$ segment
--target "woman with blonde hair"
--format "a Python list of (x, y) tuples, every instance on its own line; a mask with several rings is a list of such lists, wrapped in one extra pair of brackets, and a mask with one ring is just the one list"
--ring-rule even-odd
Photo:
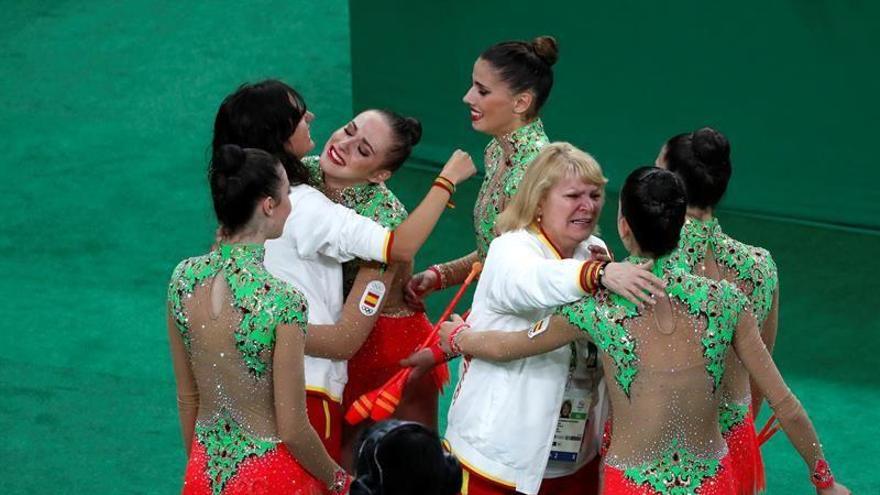
[[(595, 485), (599, 463), (595, 462), (604, 398), (598, 387), (602, 372), (596, 365), (595, 348), (569, 346), (543, 355), (501, 364), (477, 359), (463, 363), (462, 375), (449, 412), (446, 436), (453, 453), (461, 460), (465, 474), (463, 494), (538, 494), (545, 476), (555, 479), (541, 493), (566, 493)], [(596, 292), (594, 283), (605, 264), (596, 262), (590, 248), (599, 247), (604, 253), (606, 244), (593, 235), (604, 203), (606, 179), (594, 158), (570, 144), (561, 142), (546, 145), (525, 173), (516, 195), (497, 221), (499, 236), (491, 242), (467, 324), (479, 328), (518, 330), (551, 314), (555, 307)], [(560, 421), (561, 404), (569, 399), (575, 407), (569, 417)], [(562, 435), (552, 448), (557, 430)]]

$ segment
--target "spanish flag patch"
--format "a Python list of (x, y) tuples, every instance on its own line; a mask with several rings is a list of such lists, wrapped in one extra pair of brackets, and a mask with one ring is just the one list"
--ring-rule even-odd
[(384, 297), (386, 290), (384, 283), (378, 280), (375, 280), (368, 283), (360, 300), (359, 307), (360, 311), (366, 316), (371, 316), (375, 315)]

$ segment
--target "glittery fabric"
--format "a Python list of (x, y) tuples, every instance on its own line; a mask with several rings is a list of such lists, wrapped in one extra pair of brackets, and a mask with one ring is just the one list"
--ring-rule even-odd
[(771, 309), (773, 295), (778, 286), (778, 276), (776, 264), (767, 250), (742, 243), (726, 235), (722, 230), (716, 217), (705, 221), (688, 218), (683, 227), (678, 251), (685, 266), (699, 274), (698, 268), (705, 262), (707, 253), (712, 252), (715, 262), (733, 272), (730, 279), (748, 297), (753, 313), (760, 324), (765, 320)]
[[(751, 310), (760, 325), (766, 320), (771, 311), (774, 294), (778, 287), (778, 274), (776, 264), (767, 250), (742, 243), (730, 237), (723, 232), (717, 219), (702, 220), (688, 218), (683, 227), (679, 243), (679, 248), (674, 256), (682, 269), (704, 276), (713, 270), (707, 270), (707, 266), (717, 266), (721, 278), (735, 284), (748, 298)], [(719, 413), (722, 430), (728, 442), (739, 485), (745, 487), (739, 493), (747, 494), (754, 493), (753, 486), (763, 480), (763, 463), (757, 446), (753, 424), (749, 426), (745, 424), (751, 399), (748, 374), (738, 359), (734, 358), (724, 384), (724, 394), (726, 398)], [(735, 436), (728, 435), (729, 431), (737, 431)], [(738, 445), (731, 444), (731, 439), (736, 439)]]
[[(411, 355), (431, 331), (432, 327), (424, 313), (417, 313), (410, 316), (397, 318), (393, 317), (380, 316), (373, 331), (358, 351), (349, 361), (349, 380), (344, 391), (343, 402), (343, 410), (347, 410), (358, 397), (382, 385), (401, 369), (399, 361)], [(431, 380), (427, 374), (423, 379)]]
[[(191, 493), (231, 493), (227, 488), (235, 479), (239, 485), (259, 481), (241, 473), (243, 466), (253, 460), (257, 466), (270, 466), (274, 475), (281, 476), (278, 466), (262, 459), (271, 456), (276, 459), (281, 445), (277, 432), (272, 373), (272, 359), (276, 342), (276, 330), (279, 325), (290, 325), (300, 332), (306, 332), (307, 307), (304, 297), (293, 287), (271, 276), (263, 267), (264, 246), (249, 244), (224, 245), (208, 254), (182, 261), (175, 270), (168, 289), (169, 308), (176, 328), (183, 340), (193, 377), (198, 389), (198, 416), (195, 421), (194, 452), (201, 452), (202, 459), (191, 455), (187, 470), (187, 486)], [(299, 471), (288, 473), (290, 481), (302, 473), (291, 457), (280, 465), (297, 466)], [(202, 486), (198, 480), (208, 480), (207, 491), (200, 491), (191, 487)], [(310, 483), (310, 476), (306, 473), (297, 486)]]
[[(724, 373), (725, 359), (732, 340), (738, 314), (746, 303), (736, 288), (725, 282), (713, 282), (703, 278), (694, 276), (677, 268), (674, 258), (658, 258), (653, 270), (654, 274), (666, 280), (668, 295), (682, 303), (691, 316), (706, 318), (706, 328), (701, 338), (706, 370), (712, 378), (714, 391), (720, 384)], [(619, 295), (605, 292), (594, 298), (587, 298), (560, 308), (559, 313), (568, 317), (570, 323), (589, 333), (598, 347), (608, 354), (614, 362), (616, 371), (614, 378), (628, 397), (632, 383), (638, 373), (636, 341), (625, 329), (624, 322), (640, 315), (635, 305)], [(631, 257), (626, 260), (635, 263), (643, 263), (645, 259)]]
[(183, 302), (187, 297), (191, 297), (195, 287), (221, 272), (233, 294), (234, 304), (241, 312), (241, 320), (235, 333), (236, 346), (251, 373), (261, 377), (269, 366), (260, 356), (274, 345), (275, 338), (274, 329), (278, 324), (297, 324), (305, 333), (307, 316), (307, 306), (305, 298), (291, 286), (280, 283), (266, 271), (262, 264), (264, 253), (263, 245), (221, 245), (219, 249), (202, 256), (185, 260), (175, 269), (168, 291), (168, 296), (175, 322), (187, 348), (191, 350), (191, 340), (187, 317)]
[[(604, 460), (616, 477), (620, 491), (609, 491), (606, 479), (606, 493), (656, 493), (674, 495), (697, 493), (731, 493), (717, 490), (718, 486), (730, 486), (732, 472), (723, 466), (728, 463), (727, 447), (715, 421), (723, 396), (719, 387), (725, 376), (725, 367), (740, 313), (747, 303), (746, 298), (731, 283), (699, 277), (682, 270), (673, 257), (657, 259), (652, 272), (667, 282), (668, 304), (661, 320), (652, 308), (640, 310), (623, 298), (605, 291), (560, 308), (559, 313), (571, 324), (588, 333), (590, 339), (601, 349), (604, 369), (614, 372), (616, 386), (609, 386), (609, 396), (614, 413), (614, 431)], [(629, 257), (631, 263), (642, 263), (644, 259)]]
[[(735, 495), (730, 458), (724, 457), (719, 460), (712, 461), (715, 466), (713, 475), (702, 479), (698, 486), (693, 486), (692, 477), (687, 473), (671, 469), (665, 470), (666, 478), (659, 478), (661, 473), (659, 470), (652, 473), (651, 479), (657, 481), (657, 488), (646, 479), (642, 482), (636, 482), (629, 476), (628, 472), (605, 464), (603, 471), (603, 494), (612, 495), (665, 495), (669, 494), (684, 495)], [(675, 466), (674, 460), (670, 462), (669, 466)]]
[(274, 442), (261, 440), (246, 433), (226, 411), (222, 411), (214, 421), (204, 422), (196, 426), (195, 432), (199, 442), (205, 447), (207, 462), (206, 470), (209, 477), (212, 481), (212, 494), (217, 495), (221, 494), (227, 482), (236, 472), (240, 464), (247, 458), (253, 456), (261, 456), (277, 446)]
[[(477, 252), (480, 260), (484, 261), (491, 241), (497, 236), (494, 229), (497, 216), (502, 212), (508, 201), (516, 192), (528, 166), (544, 146), (550, 142), (545, 132), (542, 121), (538, 119), (518, 129), (511, 133), (500, 138), (495, 138), (486, 146), (484, 158), (485, 177), (479, 192), (474, 210), (474, 224), (477, 246)], [(506, 146), (510, 151), (510, 157), (505, 157), (504, 150)]]
[[(320, 483), (308, 474), (289, 452), (284, 444), (279, 444), (262, 455), (249, 457), (243, 460), (238, 467), (236, 474), (227, 480), (222, 491), (222, 495), (319, 495), (325, 493)], [(206, 449), (198, 440), (194, 439), (187, 468), (182, 495), (214, 495), (218, 493), (211, 487), (217, 485), (208, 474), (209, 458)]]
[(727, 442), (731, 464), (734, 474), (734, 483), (737, 495), (752, 495), (763, 490), (765, 486), (764, 469), (752, 414), (750, 413), (748, 404), (744, 404), (745, 408), (744, 416), (741, 420), (734, 422), (724, 434), (725, 441)]
[(702, 485), (703, 481), (716, 475), (720, 466), (720, 461), (716, 459), (702, 459), (678, 445), (678, 440), (674, 440), (668, 449), (662, 453), (659, 459), (626, 469), (624, 475), (636, 484), (651, 486), (655, 491), (670, 495), (687, 495), (694, 492)]
[(719, 421), (722, 434), (726, 434), (737, 425), (741, 425), (749, 413), (749, 402), (740, 403), (729, 401), (723, 401), (719, 410)]

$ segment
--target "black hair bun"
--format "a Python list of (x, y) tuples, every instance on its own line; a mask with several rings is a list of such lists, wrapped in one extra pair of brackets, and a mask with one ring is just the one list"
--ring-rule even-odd
[(246, 154), (243, 148), (234, 144), (226, 144), (216, 150), (212, 159), (212, 167), (214, 172), (226, 177), (234, 176), (239, 172), (246, 162)]
[(403, 120), (403, 129), (406, 140), (412, 148), (420, 142), (422, 135), (422, 125), (418, 119), (411, 117), (405, 117)]
[(539, 36), (532, 40), (531, 45), (537, 56), (543, 60), (548, 66), (552, 66), (557, 62), (559, 55), (558, 44), (555, 38), (551, 36)]
[(705, 127), (694, 132), (692, 138), (692, 147), (695, 158), (704, 164), (713, 163), (725, 163), (729, 162), (730, 156), (730, 146), (728, 141), (724, 135), (718, 131), (710, 127)]

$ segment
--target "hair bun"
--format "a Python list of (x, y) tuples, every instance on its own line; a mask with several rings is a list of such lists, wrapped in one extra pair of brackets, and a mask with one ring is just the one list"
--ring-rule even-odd
[(555, 38), (551, 36), (538, 36), (531, 41), (531, 46), (539, 58), (541, 58), (548, 66), (552, 66), (557, 62), (559, 54), (558, 49), (558, 44)]
[(692, 138), (692, 147), (694, 155), (697, 159), (703, 163), (722, 163), (729, 162), (730, 156), (730, 146), (728, 141), (724, 135), (718, 131), (710, 127), (705, 127), (694, 132)]
[(404, 124), (403, 128), (405, 133), (406, 138), (410, 146), (416, 146), (420, 141), (422, 134), (422, 125), (418, 119), (411, 117), (404, 117)]
[(244, 149), (237, 145), (233, 144), (226, 144), (216, 150), (212, 159), (212, 167), (215, 172), (227, 177), (234, 175), (242, 168), (246, 160), (246, 154)]

